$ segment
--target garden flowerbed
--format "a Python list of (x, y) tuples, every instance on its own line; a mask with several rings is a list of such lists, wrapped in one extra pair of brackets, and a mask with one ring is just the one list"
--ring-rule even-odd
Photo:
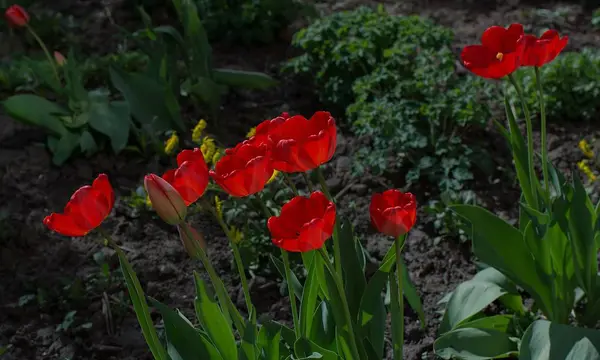
[[(152, 359), (128, 297), (115, 251), (101, 246), (99, 233), (71, 239), (52, 233), (41, 223), (45, 216), (61, 209), (71, 194), (83, 184), (90, 184), (100, 172), (108, 175), (117, 195), (113, 214), (106, 222), (113, 238), (122, 246), (142, 282), (146, 294), (187, 314), (193, 314), (194, 281), (192, 271), (203, 273), (200, 263), (188, 257), (175, 228), (162, 223), (153, 212), (143, 208), (135, 194), (147, 173), (162, 173), (172, 166), (170, 158), (142, 157), (130, 151), (115, 155), (106, 150), (89, 157), (76, 156), (56, 167), (52, 154), (47, 150), (45, 131), (18, 123), (0, 109), (0, 358), (10, 360), (33, 359)], [(394, 241), (374, 230), (369, 217), (370, 194), (397, 187), (415, 193), (419, 206), (417, 224), (410, 233), (403, 251), (405, 263), (423, 303), (426, 326), (408, 305), (405, 311), (405, 359), (435, 358), (432, 348), (441, 320), (439, 301), (460, 283), (472, 278), (477, 271), (469, 241), (460, 241), (458, 232), (442, 235), (443, 226), (436, 225), (436, 214), (426, 211), (425, 205), (441, 196), (436, 184), (427, 179), (415, 180), (408, 189), (404, 170), (395, 169), (391, 158), (383, 162), (395, 171), (355, 173), (355, 156), (369, 142), (348, 127), (347, 113), (334, 114), (339, 126), (335, 155), (324, 169), (328, 187), (334, 196), (339, 195), (338, 213), (350, 220), (368, 253), (379, 263)], [(278, 73), (281, 64), (302, 52), (291, 44), (291, 35), (305, 23), (293, 22), (265, 44), (239, 45), (229, 39), (212, 41), (214, 63), (220, 68), (262, 72), (280, 80), (277, 86), (262, 90), (229, 91), (220, 107), (220, 126), (210, 130), (225, 148), (245, 139), (249, 129), (284, 112), (308, 116), (327, 107), (315, 92), (310, 78)], [(450, 49), (456, 56), (456, 73), (463, 77), (465, 71), (457, 58), (461, 48), (477, 41), (481, 33), (491, 25), (518, 22), (532, 26), (526, 30), (537, 34), (550, 26), (569, 36), (567, 51), (577, 52), (586, 47), (600, 47), (600, 29), (592, 27), (592, 11), (573, 3), (513, 2), (509, 5), (496, 5), (496, 1), (452, 1), (382, 1), (391, 15), (423, 15), (455, 32)], [(469, 132), (463, 140), (468, 145), (484, 137), (489, 160), (486, 166), (471, 165), (472, 177), (461, 190), (473, 190), (480, 204), (510, 222), (517, 222), (519, 193), (509, 152), (491, 120), (504, 118), (503, 109), (493, 109), (481, 130)], [(118, 29), (110, 24), (114, 21), (132, 31), (143, 27), (135, 8), (125, 3), (102, 2), (106, 7), (94, 9), (91, 2), (64, 0), (50, 6), (40, 2), (33, 9), (58, 11), (65, 17), (72, 15), (77, 19), (74, 30), (80, 48), (91, 56), (115, 53), (120, 42)], [(591, 141), (600, 131), (595, 107), (587, 118), (549, 124), (549, 156), (559, 170), (569, 173), (584, 156), (579, 148), (582, 137)], [(209, 256), (237, 307), (244, 308), (244, 296), (226, 236), (216, 222), (200, 211), (187, 217), (204, 234)], [(293, 322), (286, 290), (276, 270), (252, 268), (249, 291), (259, 314), (267, 314), (289, 325)], [(315, 8), (323, 15), (379, 3), (379, 1), (319, 1)], [(0, 32), (0, 59), (10, 59), (19, 41)], [(184, 119), (194, 123), (207, 114), (190, 104), (181, 104)], [(159, 5), (150, 12), (155, 23), (172, 23)], [(591, 181), (592, 199), (597, 200), (597, 183)], [(303, 191), (305, 181), (298, 175), (294, 179)], [(537, 147), (539, 136), (537, 126), (533, 129)], [(600, 78), (594, 86), (586, 91), (598, 91)], [(367, 266), (367, 274), (378, 269)], [(0, 92), (3, 98), (13, 94)]]

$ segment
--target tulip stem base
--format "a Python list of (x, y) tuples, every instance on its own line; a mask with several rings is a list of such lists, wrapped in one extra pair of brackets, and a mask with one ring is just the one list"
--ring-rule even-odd
[(550, 196), (551, 198), (550, 189), (550, 181), (548, 167), (548, 157), (547, 134), (547, 123), (545, 107), (545, 100), (543, 94), (541, 76), (538, 66), (534, 67), (535, 71), (537, 88), (538, 92), (538, 98), (540, 107), (541, 127), (541, 143), (542, 165), (542, 169), (544, 181), (544, 185), (546, 196), (547, 208), (551, 210)]
[(310, 193), (312, 193), (314, 191), (314, 187), (310, 179), (310, 178), (306, 172), (303, 172), (302, 174), (304, 179), (306, 183)]
[(395, 359), (398, 360), (402, 359), (403, 354), (404, 332), (404, 307), (403, 284), (403, 276), (401, 262), (402, 264), (401, 257), (402, 250), (404, 246), (406, 238), (406, 234), (398, 236), (395, 240), (396, 264), (397, 290), (399, 316), (398, 322), (399, 321), (401, 325), (397, 335), (397, 339), (398, 343), (395, 346)]
[(287, 173), (283, 172), (283, 176), (287, 184), (290, 188), (296, 197), (297, 195), (298, 197), (299, 193), (297, 187), (296, 187), (291, 178)]
[(28, 25), (26, 25), (27, 29), (37, 42), (39, 44), (47, 58), (53, 70), (53, 72), (57, 80), (59, 86), (61, 86), (61, 83), (59, 75), (56, 66), (56, 62), (51, 55), (43, 41), (41, 39), (33, 29), (33, 28)]
[(293, 287), (291, 280), (291, 267), (289, 258), (289, 254), (285, 250), (281, 249), (282, 259), (283, 259), (285, 275), (286, 279), (290, 304), (292, 312), (294, 329), (295, 334), (297, 339), (301, 338), (300, 330), (299, 317), (298, 313), (295, 293)]

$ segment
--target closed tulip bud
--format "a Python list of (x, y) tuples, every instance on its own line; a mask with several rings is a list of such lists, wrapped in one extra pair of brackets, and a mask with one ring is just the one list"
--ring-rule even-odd
[(183, 222), (177, 226), (178, 232), (183, 245), (189, 256), (193, 258), (197, 258), (197, 249), (199, 248), (206, 251), (207, 246), (203, 235), (186, 222)]
[(66, 58), (60, 52), (56, 51), (54, 53), (54, 57), (56, 62), (59, 66), (63, 66), (66, 62)]
[(5, 17), (8, 23), (13, 27), (22, 27), (26, 26), (29, 22), (29, 15), (25, 9), (18, 5), (12, 5), (7, 9), (5, 13)]
[(159, 216), (167, 223), (173, 225), (178, 225), (184, 222), (187, 212), (187, 208), (183, 199), (176, 189), (172, 186), (164, 179), (154, 174), (147, 174), (144, 179), (144, 186), (147, 192), (153, 207)]

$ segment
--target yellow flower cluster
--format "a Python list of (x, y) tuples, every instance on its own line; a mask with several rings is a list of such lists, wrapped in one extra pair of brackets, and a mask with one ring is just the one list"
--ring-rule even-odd
[(223, 215), (222, 210), (222, 200), (217, 196), (216, 195), (214, 199), (215, 201), (215, 209), (218, 217), (222, 218)]
[(590, 158), (590, 159), (594, 158), (594, 153), (591, 147), (584, 138), (579, 142), (578, 146), (580, 150), (581, 150), (585, 157)]
[(250, 138), (256, 134), (256, 127), (254, 127), (250, 129), (246, 135), (246, 138)]
[(579, 168), (589, 179), (592, 182), (596, 180), (596, 176), (587, 163), (587, 160), (583, 160), (577, 163)]
[(201, 144), (202, 140), (202, 135), (207, 126), (207, 124), (205, 120), (201, 119), (194, 128), (192, 134), (192, 141), (196, 143)]
[(174, 153), (174, 152), (177, 148), (179, 144), (179, 138), (176, 132), (173, 132), (169, 138), (165, 143), (165, 145), (164, 150), (167, 155), (170, 155)]
[(244, 236), (243, 232), (234, 226), (233, 225), (230, 229), (230, 236), (232, 241), (236, 244), (240, 243), (243, 240)]
[(205, 136), (202, 140), (200, 148), (204, 157), (204, 159), (208, 164), (212, 161), (214, 156), (217, 151), (217, 150), (214, 139), (208, 136)]

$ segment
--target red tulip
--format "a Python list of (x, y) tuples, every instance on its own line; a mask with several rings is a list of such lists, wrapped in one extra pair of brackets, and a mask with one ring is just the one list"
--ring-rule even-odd
[(7, 21), (11, 26), (16, 27), (21, 27), (26, 26), (29, 22), (29, 15), (25, 9), (18, 5), (12, 5), (7, 9), (5, 13), (5, 17)]
[(154, 174), (147, 174), (144, 179), (144, 186), (148, 194), (151, 203), (157, 214), (167, 223), (173, 225), (178, 225), (184, 222), (187, 212), (187, 207), (183, 199), (176, 189), (172, 186), (164, 179)]
[(272, 151), (273, 167), (277, 170), (285, 172), (304, 172), (315, 168), (325, 163), (331, 159), (335, 151), (336, 145), (336, 127), (334, 119), (329, 112), (319, 111), (314, 114), (309, 121), (303, 116), (298, 115), (287, 118), (279, 117), (270, 121), (269, 137), (272, 143)]
[(326, 240), (332, 235), (336, 218), (336, 211), (334, 203), (328, 200), (326, 196), (321, 192), (312, 192), (309, 198), (297, 196), (284, 205), (281, 210), (280, 216), (273, 216), (268, 219), (268, 228), (271, 234), (273, 243), (277, 246), (287, 251), (294, 252), (305, 252), (321, 248)]
[(100, 174), (94, 181), (91, 186), (87, 185), (80, 188), (73, 194), (64, 209), (63, 213), (54, 213), (44, 218), (43, 223), (50, 229), (63, 235), (76, 237), (85, 235), (100, 225), (110, 213), (114, 205), (115, 197), (113, 189), (106, 174)]
[(540, 67), (554, 60), (559, 53), (565, 48), (568, 42), (568, 36), (560, 37), (559, 33), (555, 30), (547, 30), (539, 39), (533, 35), (525, 35), (525, 47), (524, 56), (521, 65), (524, 66), (535, 66)]
[(289, 118), (289, 114), (287, 112), (283, 112), (281, 115), (275, 118), (263, 121), (255, 128), (255, 133), (248, 141), (252, 142), (258, 145), (264, 143), (269, 143), (269, 137), (272, 132), (282, 123)]
[(59, 66), (63, 66), (66, 62), (66, 58), (60, 52), (56, 51), (54, 51), (54, 58), (56, 62)]
[(207, 187), (209, 180), (209, 173), (208, 168), (201, 150), (197, 148), (193, 150), (184, 150), (179, 153), (177, 157), (178, 168), (169, 170), (162, 177), (174, 187), (184, 200), (187, 207), (188, 206), (198, 200), (204, 193)]
[(226, 150), (224, 156), (218, 161), (213, 170), (210, 171), (210, 175), (218, 185), (219, 185), (229, 194), (236, 197), (243, 197), (254, 194), (262, 190), (267, 182), (273, 174), (273, 166), (270, 157), (269, 148), (267, 144), (263, 143), (259, 145), (255, 144), (250, 141), (244, 141), (234, 148)]
[(382, 233), (390, 236), (397, 237), (406, 233), (413, 227), (416, 221), (416, 199), (412, 193), (403, 193), (399, 190), (391, 189), (381, 193), (377, 193), (373, 195), (370, 207), (370, 214), (372, 223), (377, 230)]
[(482, 34), (481, 45), (471, 45), (464, 48), (461, 54), (462, 61), (465, 67), (477, 75), (485, 78), (498, 79), (510, 74), (520, 66), (525, 46), (523, 27), (521, 24), (511, 24), (508, 29), (498, 26), (493, 26), (489, 28)]

